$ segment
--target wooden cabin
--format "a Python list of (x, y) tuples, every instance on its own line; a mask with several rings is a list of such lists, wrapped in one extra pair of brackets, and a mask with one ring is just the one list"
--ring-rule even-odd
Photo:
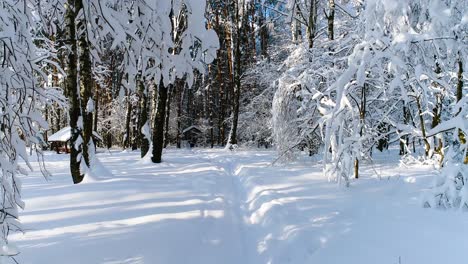
[(199, 127), (195, 126), (190, 126), (182, 131), (182, 140), (186, 142), (187, 142), (189, 147), (192, 148), (196, 146), (199, 139), (203, 134), (203, 132)]
[[(51, 150), (56, 150), (57, 154), (64, 153), (70, 153), (71, 127), (68, 126), (64, 128), (53, 134), (48, 137), (48, 142), (50, 146)], [(93, 131), (93, 135), (92, 136), (95, 143), (102, 142), (103, 140), (102, 138), (97, 132)]]

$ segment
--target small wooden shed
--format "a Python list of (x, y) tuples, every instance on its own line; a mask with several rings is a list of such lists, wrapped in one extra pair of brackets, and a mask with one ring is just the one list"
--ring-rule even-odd
[[(70, 152), (70, 145), (69, 147), (71, 136), (71, 127), (67, 126), (52, 135), (48, 137), (48, 142), (50, 145), (52, 150), (54, 148), (59, 155), (61, 152), (68, 153)], [(93, 138), (94, 142), (101, 142), (104, 140), (102, 138), (97, 132), (93, 131)]]
[(203, 132), (199, 127), (193, 125), (187, 128), (182, 131), (182, 140), (187, 141), (190, 147), (195, 147), (199, 138), (202, 136)]

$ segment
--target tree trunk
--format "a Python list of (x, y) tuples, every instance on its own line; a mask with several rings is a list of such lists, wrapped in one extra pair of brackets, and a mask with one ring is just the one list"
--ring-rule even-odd
[[(433, 128), (440, 124), (441, 122), (442, 106), (443, 108), (442, 99), (442, 93), (438, 93), (434, 96), (436, 96), (436, 100), (434, 108), (432, 109), (433, 115), (433, 117), (431, 127)], [(443, 142), (442, 138), (442, 134), (441, 134), (434, 136), (434, 149), (435, 153), (438, 153), (441, 157), (440, 164), (442, 164), (444, 159)], [(438, 76), (442, 71), (439, 63), (436, 60), (436, 65), (435, 72)], [(438, 84), (434, 84), (435, 87), (439, 86)]]
[(181, 120), (182, 115), (183, 95), (183, 91), (184, 87), (180, 85), (181, 81), (180, 80), (176, 80), (176, 84), (175, 86), (176, 92), (178, 95), (177, 115), (177, 132), (176, 136), (177, 144), (177, 148), (181, 148), (181, 132), (182, 127)]
[(219, 97), (220, 109), (218, 121), (218, 145), (224, 145), (225, 141), (225, 129), (226, 123), (225, 125), (226, 109), (226, 100), (225, 85), (224, 81), (222, 77), (221, 62), (222, 61), (218, 60), (218, 70), (217, 77), (219, 84), (220, 82), (219, 89)]
[[(81, 110), (83, 117), (83, 128), (82, 132), (83, 144), (83, 150), (82, 155), (87, 166), (91, 167), (91, 158), (90, 153), (95, 151), (94, 143), (92, 138), (94, 103), (92, 96), (93, 96), (93, 87), (94, 83), (92, 75), (92, 65), (88, 40), (86, 35), (84, 32), (78, 40), (79, 54), (79, 80), (80, 86), (81, 106)], [(77, 28), (82, 30), (82, 28), (86, 27), (86, 21), (82, 20), (78, 23)]]
[(298, 44), (302, 39), (302, 28), (300, 21), (299, 21), (301, 14), (300, 15), (301, 12), (298, 4), (296, 3), (294, 7), (295, 7), (295, 16), (293, 17), (292, 24), (292, 39), (293, 43)]
[(55, 132), (59, 131), (61, 128), (61, 117), (62, 113), (61, 112), (61, 108), (57, 106), (56, 108), (56, 112), (55, 125), (54, 123), (55, 128)]
[[(231, 17), (230, 21), (231, 23), (227, 23), (226, 29), (225, 44), (227, 56), (227, 63), (228, 79), (227, 84), (221, 92), (222, 97), (223, 96), (222, 108), (222, 112), (223, 117), (221, 121), (221, 145), (225, 145), (226, 124), (225, 119), (229, 114), (227, 107), (229, 99), (235, 100), (234, 96), (235, 92), (235, 70), (237, 70), (236, 64), (237, 62), (236, 51), (234, 39), (234, 26), (238, 34), (237, 38), (240, 38), (240, 16), (240, 12), (239, 8), (238, 3), (234, 3), (234, 8), (236, 9), (235, 22)], [(231, 116), (231, 132), (233, 131), (233, 124), (238, 123), (234, 121), (234, 117)], [(232, 115), (235, 110), (235, 102), (233, 102), (231, 115)], [(230, 134), (228, 140), (229, 143), (232, 137), (231, 133)], [(233, 136), (236, 138), (236, 135)], [(228, 15), (226, 12), (226, 16)]]
[(329, 0), (329, 12), (327, 16), (328, 28), (328, 36), (329, 40), (334, 40), (334, 28), (335, 10), (335, 0)]
[[(359, 108), (360, 114), (360, 129), (359, 134), (361, 138), (363, 136), (365, 121), (367, 101), (367, 97), (366, 92), (367, 94), (367, 88), (368, 84), (366, 83), (365, 82), (361, 90), (361, 104)], [(354, 166), (354, 170), (355, 178), (358, 179), (359, 177), (359, 158), (357, 157), (356, 156)]]
[(267, 56), (268, 58), (268, 30), (266, 22), (265, 24), (265, 19), (263, 11), (263, 7), (260, 7), (259, 10), (259, 17), (260, 37), (260, 51), (262, 56), (266, 58)]
[(99, 91), (99, 87), (96, 83), (95, 92), (95, 101), (94, 112), (94, 116), (93, 123), (94, 121), (93, 127), (93, 131), (97, 131), (98, 129), (98, 121), (99, 107), (100, 95)]
[[(108, 149), (110, 149), (112, 146), (113, 142), (112, 137), (112, 133), (110, 132), (112, 127), (112, 123), (110, 117), (112, 113), (110, 109), (108, 109), (107, 113), (107, 117), (109, 117), (108, 120), (105, 125), (106, 132), (105, 137), (105, 142), (103, 142), (107, 148)], [(107, 104), (111, 104), (112, 100), (113, 100), (112, 95), (110, 92), (108, 92), (106, 97), (105, 98), (107, 97)], [(106, 113), (104, 113), (102, 114), (106, 114)]]
[[(440, 124), (441, 123), (441, 119), (442, 107), (443, 107), (442, 102), (442, 95), (438, 94), (437, 96), (436, 94), (436, 103), (433, 109), (433, 117), (431, 127), (433, 128)], [(444, 156), (442, 135), (441, 134), (434, 137), (434, 151), (439, 154), (441, 158), (440, 162), (443, 162)]]
[(127, 108), (126, 111), (126, 115), (125, 132), (123, 145), (124, 149), (126, 149), (130, 147), (130, 143), (131, 141), (130, 139), (131, 135), (130, 130), (131, 128), (130, 123), (131, 125), (132, 106), (130, 95), (130, 93), (127, 88), (126, 95), (126, 104)]
[(159, 93), (158, 97), (158, 101), (156, 114), (154, 119), (153, 128), (153, 139), (152, 162), (157, 163), (161, 163), (162, 154), (164, 138), (164, 126), (166, 106), (167, 97), (168, 89), (164, 85), (163, 79), (161, 75), (160, 85), (157, 88)]
[[(45, 106), (45, 114), (44, 112), (46, 122), (50, 124), (51, 122), (49, 112), (49, 106)], [(48, 134), (47, 130), (44, 134), (44, 138), (45, 142), (48, 142)], [(32, 148), (31, 149), (32, 151)]]
[(308, 21), (307, 32), (308, 45), (310, 49), (313, 48), (316, 33), (316, 29), (317, 25), (316, 26), (317, 16), (317, 4), (318, 6), (317, 0), (310, 0), (310, 5), (309, 16)]
[(65, 57), (66, 64), (65, 71), (66, 75), (65, 84), (65, 89), (69, 102), (69, 113), (71, 132), (71, 136), (70, 143), (71, 147), (70, 152), (70, 170), (74, 184), (78, 184), (82, 181), (84, 176), (80, 170), (80, 164), (81, 160), (78, 158), (81, 153), (82, 149), (81, 145), (76, 145), (81, 135), (81, 128), (78, 123), (78, 121), (81, 117), (78, 84), (77, 67), (78, 63), (77, 54), (78, 53), (76, 37), (76, 28), (75, 23), (76, 15), (81, 9), (81, 1), (68, 0), (68, 1), (65, 7), (66, 15), (65, 13), (66, 25), (66, 39), (70, 50)]
[(257, 53), (256, 50), (256, 42), (255, 25), (255, 21), (256, 17), (255, 12), (255, 8), (254, 1), (251, 1), (249, 7), (250, 20), (248, 16), (247, 18), (247, 22), (249, 22), (250, 21), (248, 29), (248, 33), (250, 36), (250, 41), (249, 39), (250, 45), (250, 49), (252, 58), (256, 58)]
[[(229, 49), (227, 45), (229, 36), (227, 27), (220, 26), (220, 19), (217, 11), (215, 18), (215, 26), (218, 30), (217, 31), (219, 38), (220, 49), (218, 49), (217, 53), (216, 68), (217, 66), (216, 79), (219, 97), (218, 98), (219, 106), (217, 128), (218, 126), (217, 143), (219, 145), (223, 145), (225, 141), (225, 130), (226, 102), (225, 98), (226, 96), (225, 92), (226, 86), (225, 79), (222, 75), (226, 75), (225, 69), (230, 69), (231, 62), (230, 57), (227, 53)], [(225, 11), (224, 15), (226, 16), (227, 12)], [(228, 65), (228, 67), (225, 66)]]
[(208, 113), (209, 111), (208, 117), (210, 129), (210, 147), (213, 148), (214, 146), (214, 124), (213, 120), (214, 110), (214, 105), (213, 86), (213, 82), (212, 84), (208, 90), (207, 92), (208, 94), (208, 101), (209, 99), (208, 106)]
[[(463, 97), (463, 84), (464, 86), (463, 79), (463, 72), (464, 74), (463, 67), (463, 63), (462, 61), (460, 52), (459, 51), (458, 65), (457, 80), (458, 78), (457, 85), (457, 102), (459, 102)], [(466, 136), (462, 130), (459, 130), (458, 133), (460, 142), (463, 144), (466, 144)], [(464, 159), (464, 164), (468, 164), (468, 151)], [(458, 112), (462, 111), (460, 109)]]
[(462, 61), (460, 52), (459, 51), (459, 56), (457, 64), (458, 64), (458, 68), (457, 77), (458, 81), (457, 82), (457, 102), (461, 100), (463, 97), (463, 72), (463, 63)]
[(174, 89), (170, 89), (168, 92), (167, 100), (166, 105), (166, 109), (165, 122), (164, 120), (165, 126), (164, 144), (164, 148), (166, 148), (168, 144), (169, 140), (169, 130), (170, 112), (170, 108), (173, 91), (172, 90)]
[[(54, 133), (60, 130), (61, 113), (61, 109), (58, 105), (57, 103), (53, 103), (53, 109), (55, 109), (55, 119), (52, 119), (53, 122), (51, 122), (52, 126), (52, 132)], [(58, 87), (60, 86), (59, 82), (58, 73), (58, 68), (55, 66), (53, 66), (53, 78), (52, 76), (53, 85), (54, 87)], [(61, 52), (60, 52), (58, 56), (61, 57), (62, 57)]]
[(241, 29), (239, 24), (240, 18), (240, 13), (239, 6), (237, 6), (236, 13), (236, 33), (235, 52), (234, 56), (235, 61), (234, 66), (234, 79), (233, 102), (231, 126), (231, 130), (229, 136), (229, 143), (231, 146), (237, 144), (237, 132), (239, 113), (240, 100), (241, 80), (241, 51), (240, 47), (241, 37)]
[(423, 115), (422, 107), (420, 101), (420, 96), (416, 97), (416, 101), (418, 112), (418, 114), (420, 121), (423, 143), (424, 141), (425, 151), (425, 156), (428, 157), (429, 155), (430, 149), (430, 145), (427, 139), (426, 132), (426, 130)]
[(139, 114), (137, 131), (138, 135), (138, 139), (141, 150), (141, 156), (142, 158), (146, 155), (149, 150), (149, 140), (143, 132), (145, 125), (147, 129), (149, 129), (148, 122), (148, 99), (147, 92), (145, 88), (145, 82), (142, 78), (140, 73), (137, 79), (138, 95), (140, 102)]
[(137, 150), (139, 147), (139, 142), (138, 119), (139, 111), (138, 113), (138, 108), (136, 105), (132, 105), (132, 110), (131, 117), (132, 115), (131, 122), (131, 126), (132, 136), (131, 138), (132, 150)]
[[(400, 150), (399, 155), (403, 155), (407, 154), (408, 144), (409, 140), (408, 135), (405, 135), (400, 138), (399, 146), (400, 144)], [(403, 107), (403, 120), (405, 125), (406, 125), (410, 122), (409, 121), (410, 116), (409, 111), (405, 104)]]

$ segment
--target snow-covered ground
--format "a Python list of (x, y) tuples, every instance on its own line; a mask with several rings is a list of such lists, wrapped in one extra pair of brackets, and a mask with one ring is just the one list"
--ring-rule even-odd
[(401, 167), (395, 154), (377, 156), (375, 164), (366, 164), (361, 179), (353, 182), (350, 188), (340, 187), (323, 178), (319, 162), (303, 160), (289, 165), (271, 165), (276, 153), (269, 151), (181, 150), (167, 150), (162, 165), (139, 160), (139, 153), (115, 151), (98, 154), (99, 159), (112, 174), (80, 185), (73, 185), (68, 170), (68, 156), (46, 153), (46, 166), (55, 176), (48, 182), (37, 172), (23, 178), (23, 196), (27, 206), (20, 218), (27, 233), (13, 235), (12, 240), (20, 246), (21, 253), (16, 259), (23, 264), (136, 264), (140, 263), (157, 264), (281, 264), (285, 263), (306, 264), (420, 264), (467, 263), (468, 241), (468, 216), (462, 212), (443, 211), (421, 208), (421, 192), (430, 185), (434, 173), (431, 166)]

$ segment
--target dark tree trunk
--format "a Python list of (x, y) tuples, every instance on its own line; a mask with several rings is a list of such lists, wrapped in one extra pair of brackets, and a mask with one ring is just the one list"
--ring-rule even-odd
[(183, 95), (183, 88), (180, 84), (181, 81), (177, 80), (176, 81), (176, 86), (175, 84), (176, 93), (178, 94), (177, 117), (177, 133), (176, 131), (177, 148), (181, 148), (181, 132), (182, 127), (181, 122), (182, 115)]
[[(103, 142), (107, 148), (108, 149), (110, 149), (112, 146), (113, 142), (112, 138), (113, 139), (111, 131), (112, 125), (110, 118), (109, 118), (105, 125), (106, 131), (107, 131), (105, 137), (105, 142)], [(107, 94), (107, 100), (105, 101), (109, 102), (106, 104), (110, 104), (112, 101), (113, 100), (111, 92)], [(112, 112), (111, 112), (110, 108), (107, 112), (107, 116), (110, 117)], [(103, 114), (105, 114), (104, 112)]]
[(127, 107), (126, 111), (126, 115), (125, 132), (123, 145), (124, 149), (129, 148), (130, 146), (131, 139), (131, 135), (130, 130), (131, 132), (131, 125), (130, 127), (131, 121), (132, 109), (132, 105), (129, 93), (131, 92), (127, 91), (126, 100)]
[[(45, 106), (45, 114), (44, 112), (46, 122), (50, 124), (51, 122), (49, 112), (49, 107), (47, 106)], [(44, 138), (45, 142), (48, 142), (48, 135), (47, 130), (44, 134)]]
[(213, 84), (212, 84), (207, 92), (208, 94), (208, 117), (210, 129), (210, 147), (213, 148), (214, 146), (214, 127), (213, 117), (214, 107), (213, 88)]
[(94, 116), (93, 120), (94, 124), (93, 125), (93, 131), (97, 131), (98, 129), (98, 124), (99, 106), (100, 97), (99, 88), (97, 84), (96, 83), (95, 92), (95, 99), (94, 112)]
[(463, 72), (464, 74), (463, 67), (463, 63), (462, 61), (460, 51), (459, 53), (459, 57), (457, 62), (458, 66), (457, 79), (458, 79), (457, 84), (457, 102), (461, 100), (463, 97)]
[(263, 7), (260, 7), (259, 12), (259, 20), (260, 34), (259, 32), (260, 38), (260, 52), (263, 57), (268, 57), (268, 30), (266, 22), (265, 24), (265, 19), (264, 14)]
[(317, 22), (317, 4), (318, 6), (317, 0), (310, 0), (310, 6), (308, 22), (307, 29), (308, 48), (313, 48), (316, 34)]
[[(367, 92), (368, 84), (366, 83), (365, 82), (361, 90), (361, 101), (359, 109), (360, 119), (360, 129), (359, 134), (361, 138), (363, 135), (365, 122), (367, 101)], [(359, 159), (360, 158), (356, 157), (354, 166), (354, 170), (355, 178), (358, 179), (359, 177)]]
[(57, 106), (55, 122), (54, 127), (55, 125), (55, 132), (59, 131), (61, 128), (61, 117), (62, 113), (61, 112), (61, 108)]
[[(433, 109), (432, 110), (433, 115), (431, 127), (433, 128), (440, 124), (441, 122), (442, 106), (443, 108), (442, 101), (442, 95), (438, 94), (437, 96), (436, 94), (436, 103)], [(435, 153), (438, 153), (441, 157), (441, 163), (443, 160), (444, 155), (443, 150), (443, 141), (441, 137), (434, 137), (434, 149)]]
[(422, 138), (424, 143), (425, 153), (425, 157), (428, 157), (429, 155), (430, 149), (430, 145), (427, 138), (426, 133), (426, 129), (424, 120), (423, 115), (422, 107), (420, 102), (420, 98), (418, 97), (416, 97), (416, 101), (419, 119), (421, 128)]
[(158, 96), (158, 101), (156, 114), (154, 119), (153, 128), (153, 140), (152, 161), (155, 163), (161, 163), (162, 159), (162, 154), (164, 138), (164, 126), (167, 96), (168, 90), (164, 85), (163, 78), (161, 77), (160, 83), (157, 88), (159, 93)]
[[(463, 64), (461, 56), (461, 54), (459, 51), (459, 56), (457, 64), (458, 64), (458, 68), (457, 77), (458, 81), (457, 82), (457, 102), (459, 102), (463, 97), (463, 84), (464, 86), (463, 77), (464, 72), (463, 68)], [(458, 133), (459, 139), (462, 144), (466, 144), (466, 136), (462, 130), (459, 130)], [(464, 164), (468, 164), (468, 151), (464, 159)], [(461, 110), (461, 108), (458, 112), (458, 114)]]
[(234, 78), (233, 103), (232, 114), (231, 129), (229, 136), (229, 145), (237, 145), (237, 132), (239, 113), (240, 100), (241, 84), (241, 51), (240, 47), (241, 35), (241, 29), (239, 25), (240, 17), (240, 13), (239, 6), (237, 6), (236, 13), (236, 21), (237, 39), (235, 43), (235, 63), (234, 65), (235, 69)]
[[(399, 155), (403, 155), (407, 154), (408, 143), (409, 141), (408, 135), (405, 135), (400, 138), (400, 140), (399, 144), (400, 148)], [(408, 108), (406, 106), (403, 106), (403, 120), (405, 125), (407, 125), (409, 122), (410, 116)]]
[(187, 91), (185, 91), (187, 94), (187, 103), (185, 109), (185, 116), (188, 120), (188, 126), (194, 125), (193, 124), (193, 122), (194, 118), (192, 108), (193, 96), (192, 89), (187, 89)]
[(302, 39), (302, 27), (300, 22), (301, 12), (299, 5), (296, 2), (294, 6), (295, 10), (295, 17), (293, 17), (292, 26), (292, 41), (296, 44), (298, 44)]
[(329, 0), (329, 13), (327, 14), (328, 30), (328, 36), (329, 40), (334, 40), (334, 28), (335, 10), (335, 0)]
[[(229, 60), (230, 56), (226, 56), (229, 51), (226, 43), (228, 43), (228, 33), (225, 27), (221, 25), (220, 20), (220, 12), (216, 12), (215, 21), (215, 28), (217, 31), (219, 37), (220, 47), (217, 52), (216, 68), (216, 76), (217, 99), (219, 110), (217, 116), (217, 145), (224, 145), (225, 139), (225, 129), (226, 103), (225, 96), (226, 98), (225, 89), (225, 78), (222, 77), (228, 73), (225, 70), (230, 68), (231, 61)], [(227, 14), (225, 11), (224, 13), (225, 17)]]
[[(53, 106), (53, 109), (55, 109), (55, 118), (51, 119), (50, 125), (51, 123), (52, 125), (52, 133), (54, 133), (60, 130), (61, 110), (62, 109), (58, 106), (59, 105), (55, 103), (51, 106)], [(53, 66), (53, 79), (52, 77), (54, 87), (60, 87), (58, 75), (58, 70), (56, 66)], [(59, 53), (58, 57), (62, 57), (61, 54), (62, 53)]]
[(166, 112), (164, 124), (165, 124), (164, 144), (164, 148), (166, 148), (168, 144), (169, 140), (169, 134), (170, 108), (173, 91), (172, 90), (174, 89), (169, 89), (167, 98), (166, 107)]
[(219, 131), (218, 140), (218, 145), (224, 145), (225, 143), (225, 135), (226, 125), (225, 121), (226, 117), (226, 99), (227, 95), (225, 92), (225, 85), (223, 82), (222, 77), (222, 73), (220, 67), (221, 67), (221, 63), (219, 61), (218, 70), (218, 79), (220, 83), (219, 88), (219, 95), (220, 111), (218, 121), (218, 133)]
[[(441, 117), (443, 105), (442, 102), (442, 94), (438, 93), (439, 94), (435, 94), (436, 98), (436, 100), (433, 110), (432, 108), (433, 115), (431, 127), (433, 128), (440, 124), (442, 116)], [(443, 142), (442, 137), (434, 137), (434, 151), (439, 154), (441, 158), (440, 163), (442, 164), (444, 159)], [(436, 60), (436, 65), (435, 72), (438, 76), (442, 71), (442, 70), (439, 63)]]
[(137, 131), (138, 135), (138, 139), (141, 150), (141, 157), (145, 156), (149, 150), (149, 139), (145, 137), (147, 136), (141, 131), (146, 125), (149, 130), (148, 121), (148, 99), (147, 92), (145, 88), (145, 83), (142, 79), (141, 74), (137, 79), (138, 94), (140, 102), (139, 114)]
[[(79, 63), (80, 67), (79, 71), (81, 104), (81, 111), (83, 115), (83, 128), (82, 132), (83, 144), (83, 148), (82, 155), (87, 166), (91, 167), (90, 152), (95, 150), (94, 143), (92, 138), (93, 124), (93, 115), (94, 109), (88, 109), (88, 105), (91, 101), (94, 106), (93, 97), (93, 86), (94, 82), (92, 76), (92, 65), (90, 55), (89, 45), (86, 34), (84, 32), (80, 37), (78, 42), (79, 50)], [(86, 21), (81, 20), (78, 25), (79, 30), (86, 27)]]
[(65, 73), (66, 71), (65, 89), (69, 102), (69, 113), (71, 132), (71, 137), (70, 142), (71, 146), (70, 155), (70, 170), (74, 184), (80, 183), (83, 179), (84, 175), (81, 174), (80, 167), (80, 161), (78, 158), (81, 153), (82, 147), (75, 145), (81, 135), (81, 129), (78, 125), (78, 121), (81, 116), (78, 84), (77, 67), (78, 63), (77, 54), (78, 53), (76, 37), (76, 28), (75, 23), (76, 15), (81, 8), (81, 3), (80, 1), (68, 0), (66, 7), (66, 12), (65, 16), (66, 22), (66, 35), (67, 43), (70, 49), (65, 58), (66, 62)]
[(131, 138), (132, 142), (132, 150), (137, 150), (139, 147), (139, 142), (138, 121), (138, 117), (137, 117), (139, 114), (138, 109), (139, 108), (134, 105), (132, 105), (132, 111), (131, 115), (132, 117), (131, 126), (132, 134)]

